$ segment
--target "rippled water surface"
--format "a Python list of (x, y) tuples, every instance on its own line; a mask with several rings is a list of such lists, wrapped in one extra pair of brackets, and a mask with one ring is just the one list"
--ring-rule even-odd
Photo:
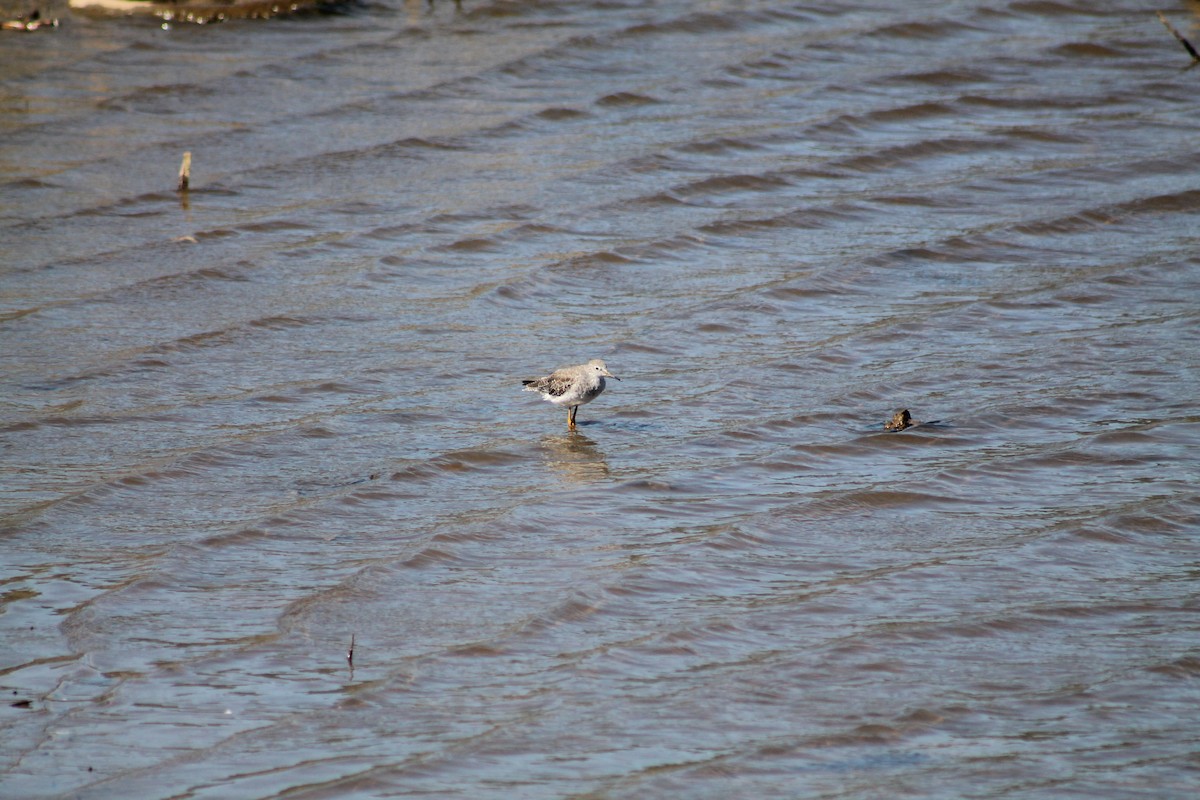
[[(337, 14), (202, 26), (77, 16), (56, 30), (0, 37), (0, 642), (0, 797), (429, 797), (522, 798), (936, 797), (1185, 798), (1200, 784), (1200, 72), (1144, 3), (1127, 0), (787, 3), (749, 1), (383, 2)], [(520, 380), (596, 356), (619, 377), (568, 432), (563, 412), (520, 390)], [(1200, 39), (1196, 4), (1164, 6), (1179, 31)], [(931, 423), (888, 434), (882, 424), (900, 407)], [(190, 192), (174, 191), (182, 152), (194, 155)]]

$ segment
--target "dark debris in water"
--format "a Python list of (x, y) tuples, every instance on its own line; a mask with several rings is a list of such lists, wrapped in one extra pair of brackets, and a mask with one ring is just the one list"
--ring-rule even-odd
[(922, 426), (935, 426), (940, 424), (940, 420), (935, 420), (924, 422), (913, 419), (908, 409), (900, 409), (894, 413), (892, 417), (884, 425), (884, 431), (899, 432), (913, 427)]

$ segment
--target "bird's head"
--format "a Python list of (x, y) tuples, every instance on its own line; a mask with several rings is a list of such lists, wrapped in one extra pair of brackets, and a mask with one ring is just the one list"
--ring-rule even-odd
[(597, 375), (614, 379), (620, 381), (621, 379), (609, 372), (604, 362), (599, 359), (594, 359), (588, 362), (587, 366), (593, 370)]

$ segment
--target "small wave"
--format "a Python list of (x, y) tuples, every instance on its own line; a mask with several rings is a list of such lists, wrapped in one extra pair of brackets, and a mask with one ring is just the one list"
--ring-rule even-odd
[(1157, 674), (1165, 675), (1172, 678), (1194, 680), (1200, 677), (1200, 657), (1192, 656), (1185, 656), (1167, 662), (1146, 667), (1147, 671)]
[(634, 258), (609, 250), (601, 250), (584, 254), (571, 255), (558, 261), (551, 265), (554, 269), (578, 270), (597, 267), (625, 265), (635, 263)]
[(236, 230), (251, 233), (266, 233), (308, 231), (312, 228), (306, 224), (284, 219), (276, 219), (257, 222), (246, 223), (236, 226)]
[(120, 96), (106, 98), (97, 103), (97, 108), (107, 111), (116, 111), (126, 113), (165, 115), (180, 114), (195, 114), (196, 106), (219, 94), (219, 90), (213, 87), (189, 83), (171, 85), (156, 85), (142, 88)]
[(454, 139), (445, 137), (407, 137), (372, 149), (379, 151), (377, 155), (400, 156), (410, 156), (417, 155), (426, 150), (441, 151), (457, 151), (466, 149), (466, 147)]
[(397, 567), (409, 569), (419, 569), (450, 564), (458, 564), (463, 561), (454, 553), (445, 549), (434, 547), (427, 547), (411, 557), (397, 563)]
[(923, 141), (879, 150), (875, 152), (843, 159), (835, 163), (837, 167), (868, 173), (894, 169), (898, 167), (912, 164), (919, 161), (949, 156), (981, 155), (1003, 150), (1009, 147), (1004, 141), (995, 138), (981, 139), (945, 138)]
[(32, 177), (24, 177), (8, 181), (0, 185), (7, 190), (36, 189), (61, 189), (62, 187), (58, 184), (48, 180)]
[(933, 40), (945, 38), (967, 32), (976, 32), (981, 29), (964, 23), (942, 19), (934, 21), (905, 22), (887, 25), (868, 32), (867, 36), (872, 38), (879, 37), (887, 37), (905, 39)]
[(1040, 18), (1045, 17), (1074, 16), (1090, 16), (1101, 15), (1106, 11), (1102, 7), (1098, 7), (1093, 3), (1074, 3), (1060, 2), (1056, 0), (1018, 0), (1018, 2), (1012, 2), (1008, 7), (1011, 12)]
[(624, 204), (626, 205), (647, 206), (649, 207), (660, 206), (690, 207), (697, 204), (690, 203), (676, 196), (668, 191), (663, 191), (651, 195), (633, 199)]
[(896, 107), (880, 109), (862, 114), (843, 114), (812, 126), (808, 131), (813, 135), (856, 135), (897, 125), (908, 126), (926, 119), (934, 119), (959, 113), (952, 106), (939, 102), (923, 102)]
[(905, 84), (910, 83), (940, 87), (962, 86), (968, 84), (992, 84), (992, 77), (985, 72), (961, 68), (954, 68), (910, 73), (904, 73), (887, 78), (888, 82)]
[(1058, 144), (1076, 146), (1088, 143), (1087, 137), (1060, 130), (1050, 130), (1040, 127), (1003, 127), (990, 130), (995, 134), (1010, 138), (1022, 139), (1030, 142), (1046, 144)]
[(262, 528), (244, 528), (233, 532), (220, 534), (202, 539), (195, 543), (197, 547), (208, 548), (219, 550), (227, 548), (236, 548), (244, 545), (257, 543), (262, 540), (271, 538), (271, 534)]
[(1068, 216), (1016, 225), (1012, 230), (1017, 233), (1038, 236), (1085, 232), (1116, 224), (1127, 224), (1131, 217), (1153, 214), (1174, 213), (1192, 214), (1200, 211), (1200, 190), (1185, 190), (1180, 192), (1158, 195), (1137, 199), (1128, 202), (1081, 211)]
[(764, 192), (790, 186), (791, 182), (784, 177), (776, 175), (762, 175), (740, 174), (716, 176), (700, 180), (671, 190), (673, 194), (686, 197), (707, 196), (739, 192)]
[[(970, 501), (944, 495), (898, 489), (864, 489), (839, 493), (801, 504), (792, 509), (789, 515), (806, 520), (815, 520), (852, 515), (869, 515), (881, 510), (898, 511), (912, 511), (938, 509), (948, 506), (958, 506)], [(829, 447), (833, 454), (845, 451), (843, 447)], [(898, 440), (904, 438), (892, 435), (891, 439)]]
[(564, 121), (575, 120), (589, 117), (589, 113), (574, 108), (562, 107), (552, 107), (540, 111), (536, 116), (540, 119), (552, 121)]
[(720, 137), (713, 139), (695, 142), (677, 146), (675, 150), (681, 153), (711, 155), (726, 155), (732, 153), (760, 150), (762, 146), (752, 141), (739, 138)]
[[(1178, 213), (1192, 213), (1200, 211), (1200, 190), (1186, 190), (1178, 192), (1151, 196), (1113, 207), (1113, 211), (1119, 213), (1124, 212), (1132, 214), (1167, 212)], [(1175, 167), (1170, 164), (1166, 164), (1164, 169), (1173, 171)]]
[(1107, 46), (1089, 42), (1066, 43), (1055, 47), (1051, 52), (1055, 54), (1073, 58), (1116, 58), (1124, 55), (1122, 52)]
[(434, 248), (435, 251), (476, 253), (474, 252), (495, 252), (500, 249), (501, 243), (491, 238), (479, 237), (471, 237), (457, 240), (449, 244)]
[(280, 330), (301, 327), (308, 325), (313, 324), (313, 320), (294, 316), (271, 316), (253, 320), (246, 324), (250, 327), (259, 327), (274, 330)]
[(865, 119), (872, 121), (885, 122), (892, 122), (896, 121), (907, 123), (917, 120), (954, 115), (958, 113), (953, 107), (944, 103), (927, 101), (893, 108), (882, 109), (865, 114)]
[(714, 33), (735, 30), (744, 25), (749, 20), (736, 14), (720, 14), (698, 13), (661, 22), (636, 25), (627, 29), (624, 34), (628, 36), (658, 36), (675, 33)]
[(790, 9), (776, 7), (765, 10), (742, 8), (726, 13), (714, 13), (699, 11), (663, 21), (636, 25), (625, 30), (623, 36), (660, 36), (676, 34), (700, 34), (721, 33), (744, 30), (759, 26), (769, 26), (782, 23), (803, 24), (813, 19), (812, 15)]
[(608, 108), (635, 107), (659, 104), (661, 101), (649, 96), (630, 92), (618, 92), (601, 97), (596, 101), (596, 105)]
[(420, 463), (414, 464), (392, 473), (389, 479), (393, 482), (401, 483), (410, 482), (424, 483), (442, 476), (485, 471), (495, 469), (503, 469), (526, 463), (528, 459), (527, 454), (497, 450), (466, 450), (448, 453)]
[(720, 237), (739, 237), (777, 229), (818, 230), (862, 218), (865, 209), (849, 205), (841, 205), (836, 207), (824, 208), (807, 208), (795, 210), (774, 217), (725, 220), (703, 224), (697, 229), (703, 234)]

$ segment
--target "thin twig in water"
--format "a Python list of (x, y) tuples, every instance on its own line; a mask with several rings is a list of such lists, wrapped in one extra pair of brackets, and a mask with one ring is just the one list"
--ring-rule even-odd
[(1166, 18), (1162, 11), (1158, 11), (1157, 14), (1159, 20), (1168, 30), (1182, 45), (1190, 55), (1194, 61), (1200, 62), (1200, 55), (1195, 48)]

